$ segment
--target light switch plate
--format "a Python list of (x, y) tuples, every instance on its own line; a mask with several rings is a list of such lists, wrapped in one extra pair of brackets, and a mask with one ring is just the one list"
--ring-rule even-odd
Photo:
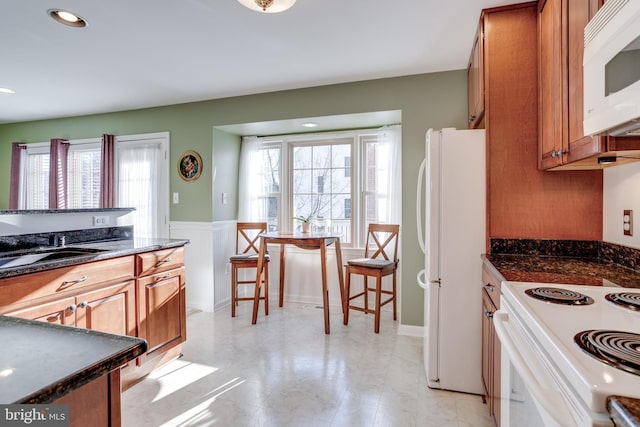
[(628, 236), (632, 236), (633, 234), (633, 211), (631, 210), (624, 210), (623, 213), (623, 231), (624, 235)]

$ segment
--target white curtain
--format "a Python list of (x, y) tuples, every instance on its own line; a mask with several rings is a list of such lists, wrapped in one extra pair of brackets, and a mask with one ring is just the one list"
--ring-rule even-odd
[(158, 173), (160, 169), (161, 153), (161, 146), (157, 143), (119, 143), (117, 147), (117, 207), (134, 207), (134, 232), (136, 237), (159, 237), (158, 222)]
[(238, 221), (266, 221), (266, 212), (264, 212), (264, 204), (260, 199), (262, 192), (262, 177), (261, 173), (262, 163), (262, 151), (261, 153), (262, 142), (255, 136), (243, 137), (240, 156), (239, 177)]
[(389, 223), (394, 224), (400, 224), (402, 213), (402, 187), (401, 174), (402, 168), (401, 164), (402, 158), (401, 145), (402, 136), (401, 129), (401, 125), (393, 125), (383, 127), (378, 129), (378, 143), (389, 144), (388, 168), (389, 174), (389, 199), (387, 205), (387, 213), (386, 218), (389, 218)]

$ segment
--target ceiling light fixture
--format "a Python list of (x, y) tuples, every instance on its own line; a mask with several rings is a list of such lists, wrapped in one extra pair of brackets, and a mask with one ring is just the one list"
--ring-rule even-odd
[(303, 123), (302, 126), (306, 128), (314, 128), (318, 126), (318, 124), (317, 123), (307, 122), (305, 123)]
[(79, 28), (87, 26), (87, 22), (82, 18), (78, 15), (64, 10), (58, 9), (49, 9), (47, 12), (52, 18), (58, 22), (68, 26)]
[(295, 4), (296, 0), (238, 0), (239, 3), (248, 8), (255, 11), (266, 13), (277, 13), (282, 12), (290, 8)]
[(16, 92), (13, 90), (8, 88), (0, 87), (0, 93), (9, 94), (13, 94)]

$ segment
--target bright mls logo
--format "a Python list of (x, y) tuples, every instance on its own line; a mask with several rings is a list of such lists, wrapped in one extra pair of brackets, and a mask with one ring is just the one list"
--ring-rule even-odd
[(69, 410), (68, 405), (52, 404), (47, 405), (35, 404), (31, 405), (23, 404), (13, 404), (11, 405), (0, 405), (0, 426), (35, 426), (58, 427), (69, 427)]

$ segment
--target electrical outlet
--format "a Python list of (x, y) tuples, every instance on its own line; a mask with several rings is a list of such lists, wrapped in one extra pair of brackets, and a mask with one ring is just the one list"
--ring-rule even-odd
[(223, 205), (227, 205), (228, 203), (228, 193), (224, 192), (222, 194), (222, 203)]
[(633, 211), (631, 210), (624, 210), (623, 213), (623, 231), (624, 235), (628, 236), (632, 236), (633, 234)]
[(107, 216), (93, 216), (93, 225), (96, 226), (102, 226), (109, 225), (109, 217)]
[(178, 192), (174, 192), (173, 195), (173, 204), (179, 204), (179, 194)]

